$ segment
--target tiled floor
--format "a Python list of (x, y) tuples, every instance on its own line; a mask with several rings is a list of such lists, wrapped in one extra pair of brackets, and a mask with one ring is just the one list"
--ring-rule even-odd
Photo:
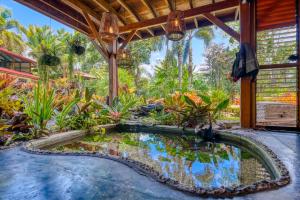
[[(80, 157), (44, 156), (28, 154), (19, 150), (18, 147), (13, 149), (0, 151), (0, 200), (21, 200), (25, 199), (36, 200), (57, 200), (80, 199), (84, 200), (97, 199), (156, 199), (199, 199), (199, 197), (194, 197), (172, 189), (149, 178), (138, 174), (131, 169), (123, 165), (113, 161), (96, 158), (86, 157)], [(291, 174), (292, 180), (291, 184), (278, 190), (253, 194), (235, 198), (236, 199), (292, 200), (300, 200), (300, 135), (288, 133), (263, 132), (243, 131), (243, 134), (250, 134), (266, 144), (282, 159), (287, 166)]]

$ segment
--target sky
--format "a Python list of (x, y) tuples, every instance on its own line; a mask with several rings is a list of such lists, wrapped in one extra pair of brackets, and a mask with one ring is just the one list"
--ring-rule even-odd
[[(19, 21), (22, 25), (26, 27), (32, 24), (40, 26), (46, 25), (50, 26), (53, 30), (57, 30), (63, 28), (70, 32), (74, 31), (67, 26), (54, 20), (27, 7), (12, 0), (0, 0), (0, 6), (3, 6), (11, 10), (13, 14), (13, 18)], [(193, 38), (192, 42), (193, 54), (193, 61), (194, 65), (201, 66), (205, 66), (205, 59), (203, 55), (205, 52), (205, 48), (204, 44), (201, 40)], [(153, 67), (158, 64), (160, 60), (164, 58), (166, 51), (166, 49), (162, 49), (162, 51), (158, 52), (153, 52), (150, 61), (150, 65), (143, 65), (148, 72), (153, 73)], [(216, 28), (215, 38), (213, 41), (214, 43), (228, 45), (228, 37), (225, 37), (222, 31)]]
[(64, 28), (71, 32), (74, 30), (68, 27), (38, 12), (12, 0), (0, 0), (0, 6), (3, 6), (11, 10), (13, 14), (13, 18), (19, 21), (22, 25), (26, 27), (32, 24), (41, 26), (46, 25), (50, 26), (52, 29), (56, 30), (62, 28)]

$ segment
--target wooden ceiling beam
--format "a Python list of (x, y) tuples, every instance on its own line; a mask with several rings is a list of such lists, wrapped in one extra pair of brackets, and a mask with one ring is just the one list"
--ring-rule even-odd
[[(172, 4), (173, 1), (169, 0), (165, 0), (165, 2), (167, 5), (170, 11), (174, 11), (174, 8)], [(176, 8), (175, 7), (175, 9), (176, 9)]]
[(134, 30), (131, 32), (130, 33), (127, 37), (123, 42), (121, 46), (119, 47), (118, 52), (119, 53), (123, 50), (132, 39), (136, 33), (136, 30)]
[(94, 37), (92, 38), (95, 39), (99, 42), (99, 44), (98, 51), (100, 51), (99, 49), (101, 49), (101, 52), (102, 55), (107, 57), (108, 59), (108, 54), (107, 49), (98, 32), (94, 23), (90, 18), (87, 12), (86, 11), (82, 11), (85, 18), (88, 23), (92, 33)]
[(80, 9), (80, 10), (84, 10), (85, 11), (90, 15), (93, 17), (93, 21), (97, 22), (98, 23), (99, 23), (102, 16), (100, 15), (89, 7), (80, 1), (78, 0), (60, 0), (66, 4), (72, 5)]
[(121, 23), (123, 25), (127, 24), (126, 23), (124, 18), (109, 4), (104, 0), (92, 0), (93, 2), (104, 10), (106, 11), (104, 12), (110, 12), (116, 15)]
[[(197, 18), (196, 16), (193, 20), (195, 25), (195, 28), (198, 28), (198, 23)], [(192, 0), (189, 0), (189, 5), (191, 9), (194, 8)]]
[(91, 19), (86, 11), (82, 11), (83, 15), (85, 18), (87, 22), (92, 33), (94, 39), (101, 40), (101, 38), (94, 23)]
[(108, 63), (109, 57), (107, 53), (107, 50), (100, 46), (95, 40), (91, 39), (90, 40), (95, 47), (98, 51), (105, 59)]
[(133, 16), (134, 16), (134, 17), (137, 22), (142, 20), (140, 18), (138, 15), (134, 10), (130, 8), (128, 4), (123, 0), (117, 0), (119, 4)]
[(239, 17), (240, 13), (238, 12), (240, 11), (239, 6), (237, 9), (236, 7), (235, 16), (235, 21), (237, 21)]
[[(124, 9), (125, 9), (134, 17), (137, 22), (140, 22), (141, 20), (141, 19), (137, 13), (131, 8), (129, 6), (124, 0), (117, 0)], [(141, 39), (142, 39), (142, 36), (140, 32), (138, 31), (136, 31), (136, 35)], [(151, 30), (147, 29), (146, 30), (152, 35), (150, 36), (154, 36), (154, 34)]]
[[(205, 13), (208, 13), (229, 8), (236, 7), (239, 5), (239, 0), (226, 0), (228, 1), (217, 2), (213, 4), (193, 8), (189, 10), (184, 11), (184, 15), (185, 19), (193, 18), (201, 15)], [(156, 18), (143, 21), (126, 25), (126, 26), (119, 27), (120, 33), (125, 33), (135, 29), (139, 30), (140, 29), (144, 29), (165, 24), (167, 20), (167, 15), (159, 17)]]
[[(102, 13), (101, 12), (97, 12), (82, 0), (54, 0), (50, 1), (46, 0), (15, 0), (34, 9), (54, 19), (80, 31), (85, 34), (94, 38), (94, 34), (91, 33), (91, 29), (81, 12), (83, 9), (89, 15), (97, 29), (98, 28)], [(133, 30), (137, 29), (136, 36), (133, 40), (152, 37), (154, 35), (160, 35), (165, 33), (165, 29), (163, 25), (166, 23), (167, 15), (163, 16), (159, 16), (155, 10), (154, 10), (150, 0), (142, 0), (146, 6), (152, 14), (154, 19), (142, 20), (135, 23), (124, 25), (123, 26), (119, 23), (120, 36), (119, 41), (121, 42), (125, 40), (123, 35), (128, 35), (127, 33)], [(212, 13), (219, 10), (227, 10), (239, 6), (239, 0), (225, 0), (227, 1), (217, 2), (214, 4), (194, 8), (184, 11), (185, 19), (190, 19), (194, 20), (193, 22), (187, 21), (187, 30), (192, 29), (196, 27), (196, 21), (194, 18), (204, 13)], [(109, 1), (103, 0), (91, 0), (102, 4), (101, 10), (109, 11), (110, 7), (114, 9), (111, 3), (106, 3)], [(204, 20), (197, 18), (198, 27), (202, 27), (202, 23), (209, 24), (208, 20)], [(224, 19), (222, 14), (217, 16), (221, 19), (233, 20), (232, 15), (232, 11)], [(57, 1), (61, 4), (54, 9), (52, 3)], [(142, 19), (135, 10), (130, 9), (137, 13), (134, 19)], [(119, 1), (128, 2), (124, 0), (115, 0), (115, 4)], [(141, 34), (141, 30), (147, 31), (147, 33), (143, 32)], [(185, 2), (187, 5), (190, 1), (190, 0)], [(159, 29), (153, 27), (161, 26)], [(120, 11), (115, 9), (116, 13)], [(65, 6), (67, 9), (60, 6)], [(65, 10), (65, 13), (61, 12)], [(101, 6), (98, 4), (93, 4), (97, 5)], [(155, 28), (151, 29), (151, 27)]]
[[(236, 13), (232, 12), (225, 15), (219, 15), (218, 18), (220, 19), (224, 22), (229, 22), (234, 21), (235, 14)], [(198, 28), (209, 26), (213, 25), (210, 21), (203, 17), (203, 18), (200, 19), (199, 17), (198, 21)], [(159, 36), (164, 35), (167, 33), (162, 29), (157, 29), (155, 33), (155, 36)], [(186, 30), (190, 30), (195, 28), (195, 26), (193, 22), (186, 24)], [(149, 34), (150, 35), (145, 35), (144, 34), (143, 39), (145, 39), (153, 37)], [(139, 40), (139, 38), (138, 37), (134, 37), (132, 40), (132, 41)]]
[(140, 39), (142, 39), (143, 38), (140, 32), (136, 31), (135, 35)]
[(29, 0), (14, 0), (30, 8), (47, 16), (52, 18), (57, 21), (71, 27), (72, 28), (83, 33), (87, 35), (89, 35), (91, 34), (89, 29), (86, 25), (84, 26), (80, 23), (79, 23), (69, 16), (56, 10), (52, 8), (48, 8), (49, 6), (43, 2), (36, 0), (35, 1)]
[(196, 17), (194, 19), (195, 28), (198, 28), (199, 24), (198, 26), (198, 21)]
[(58, 0), (50, 0), (52, 1), (44, 0), (39, 0), (42, 2), (52, 8), (58, 11), (59, 12), (64, 14), (70, 17), (71, 18), (84, 26), (86, 26), (88, 27), (86, 23), (85, 24), (85, 20), (82, 16), (81, 13), (70, 7), (65, 4), (62, 3)]
[(225, 32), (228, 34), (232, 37), (239, 42), (240, 40), (240, 34), (238, 33), (234, 30), (228, 26), (218, 18), (213, 15), (210, 13), (204, 13), (203, 16), (212, 23), (219, 27), (220, 28)]
[(152, 36), (155, 36), (154, 32), (150, 29), (146, 29), (148, 33)]
[(191, 8), (193, 8), (193, 4), (192, 0), (188, 0), (189, 2), (190, 9)]
[(152, 7), (148, 0), (142, 0), (142, 2), (147, 8), (150, 12), (154, 18), (157, 17), (158, 17), (158, 15), (154, 8)]

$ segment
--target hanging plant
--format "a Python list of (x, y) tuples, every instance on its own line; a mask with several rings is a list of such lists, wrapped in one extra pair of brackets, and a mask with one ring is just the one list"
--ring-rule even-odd
[(52, 66), (56, 66), (60, 64), (61, 60), (60, 62), (60, 58), (55, 55), (47, 54), (49, 53), (44, 53), (39, 59), (39, 63), (42, 65)]
[(74, 44), (76, 43), (72, 44), (71, 49), (71, 51), (78, 55), (83, 55), (85, 52), (85, 47), (84, 47), (79, 44)]
[(70, 49), (71, 53), (75, 53), (77, 55), (83, 55), (85, 52), (85, 48), (82, 44), (82, 39), (79, 35), (75, 33), (74, 37), (69, 41), (68, 42), (70, 46)]

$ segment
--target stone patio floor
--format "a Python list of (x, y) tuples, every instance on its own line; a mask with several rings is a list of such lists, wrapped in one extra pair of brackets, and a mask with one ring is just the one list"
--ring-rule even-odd
[[(21, 151), (19, 147), (0, 151), (0, 200), (77, 200), (128, 199), (132, 200), (137, 199), (141, 199), (145, 200), (152, 199), (201, 199), (198, 197), (192, 196), (172, 189), (149, 178), (139, 174), (130, 168), (117, 162), (103, 159), (89, 157), (59, 156), (46, 156), (29, 154)], [(277, 190), (252, 194), (233, 199), (260, 200), (300, 200), (300, 135), (292, 133), (274, 132), (268, 132), (245, 130), (236, 130), (235, 132), (252, 135), (257, 139), (269, 146), (280, 158), (286, 165), (292, 177), (292, 182), (287, 186)]]

